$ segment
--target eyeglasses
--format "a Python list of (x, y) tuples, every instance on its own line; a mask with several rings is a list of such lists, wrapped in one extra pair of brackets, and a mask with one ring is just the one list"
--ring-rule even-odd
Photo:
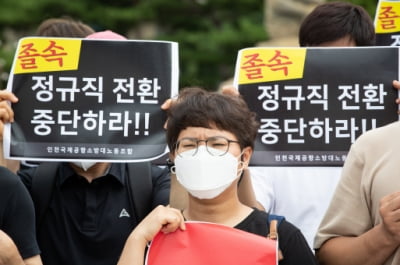
[(206, 149), (211, 155), (216, 156), (222, 156), (227, 153), (229, 149), (230, 143), (239, 143), (239, 141), (230, 140), (222, 136), (214, 136), (216, 137), (211, 137), (205, 140), (200, 140), (196, 138), (183, 138), (176, 143), (175, 150), (178, 155), (182, 157), (185, 156), (193, 156), (197, 153), (198, 149), (199, 143), (205, 142)]

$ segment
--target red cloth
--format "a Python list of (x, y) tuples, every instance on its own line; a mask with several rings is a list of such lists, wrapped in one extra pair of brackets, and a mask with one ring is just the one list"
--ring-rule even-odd
[(151, 265), (223, 265), (227, 264), (232, 265), (262, 265), (273, 265), (277, 264), (277, 242), (264, 237), (222, 225), (212, 223), (194, 222), (187, 222), (185, 231), (178, 230), (170, 234), (158, 233), (151, 243), (147, 253), (146, 264)]

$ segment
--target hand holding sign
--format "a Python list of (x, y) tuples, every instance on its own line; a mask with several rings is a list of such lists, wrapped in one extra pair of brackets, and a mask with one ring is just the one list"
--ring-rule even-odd
[(18, 102), (18, 98), (11, 92), (3, 90), (1, 91), (0, 92), (0, 138), (2, 141), (3, 137), (3, 130), (4, 124), (9, 123), (14, 121), (14, 113), (11, 107), (10, 106), (10, 102), (14, 103)]
[[(397, 80), (393, 80), (393, 87), (399, 91), (400, 91), (400, 82)], [(396, 104), (400, 104), (400, 98), (397, 98), (396, 100)], [(399, 109), (397, 113), (400, 114), (400, 110)]]
[(3, 91), (0, 91), (0, 157), (1, 165), (5, 166), (12, 171), (16, 173), (19, 168), (19, 161), (15, 160), (8, 160), (4, 159), (3, 144), (2, 146), (4, 131), (4, 127), (6, 124), (14, 122), (14, 113), (10, 105), (10, 103), (16, 103), (18, 102), (18, 98), (11, 92), (5, 90), (1, 90)]
[(170, 207), (158, 206), (133, 230), (129, 237), (119, 260), (118, 265), (143, 265), (144, 261), (144, 254), (147, 243), (151, 241), (159, 232), (166, 233), (170, 233), (176, 231), (177, 229), (184, 230), (186, 229), (183, 216), (179, 210)]

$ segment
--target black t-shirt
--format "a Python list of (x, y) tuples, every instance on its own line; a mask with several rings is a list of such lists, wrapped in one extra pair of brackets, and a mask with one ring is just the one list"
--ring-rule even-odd
[(40, 254), (39, 248), (36, 240), (34, 207), (30, 196), (23, 184), (17, 176), (7, 169), (3, 167), (0, 167), (0, 229), (4, 231), (15, 243), (23, 259), (25, 259)]
[[(58, 170), (58, 175), (55, 182), (55, 186), (50, 203), (38, 230), (38, 240), (42, 253), (43, 265), (85, 265), (89, 264), (104, 265), (116, 265), (126, 240), (130, 233), (141, 220), (136, 220), (136, 214), (130, 202), (127, 181), (127, 168), (125, 163), (112, 164), (107, 174), (94, 180), (90, 183), (83, 177), (76, 174), (68, 164), (63, 163)], [(168, 204), (170, 185), (168, 174), (160, 174), (160, 169), (154, 165), (151, 173), (158, 176), (153, 179), (153, 205)], [(29, 189), (35, 168), (28, 171), (20, 172), (20, 176)]]
[[(318, 264), (312, 251), (309, 247), (304, 237), (299, 229), (292, 224), (285, 220), (283, 220), (278, 227), (279, 243), (279, 247), (281, 250), (284, 258), (279, 263), (279, 265), (311, 265)], [(250, 215), (235, 227), (235, 228), (255, 234), (263, 236), (267, 236), (269, 232), (268, 213), (255, 209)]]

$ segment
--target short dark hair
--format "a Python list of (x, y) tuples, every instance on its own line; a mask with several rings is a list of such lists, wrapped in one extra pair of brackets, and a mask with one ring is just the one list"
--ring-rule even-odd
[(370, 16), (363, 7), (349, 3), (343, 2), (329, 2), (317, 6), (304, 20), (300, 26), (299, 35), (299, 43), (301, 47), (312, 46), (317, 46), (325, 42), (334, 41), (347, 36), (354, 40), (357, 46), (371, 46), (375, 45), (375, 32), (373, 22)]
[(240, 95), (228, 95), (215, 92), (210, 92), (200, 88), (191, 87), (182, 89), (176, 103), (172, 106), (168, 112), (167, 133), (166, 132), (167, 142), (171, 152), (173, 152), (179, 135), (181, 131), (189, 127), (194, 127), (215, 128), (233, 133), (237, 138), (242, 149), (243, 148), (249, 146), (253, 148), (259, 125), (256, 119), (256, 114), (250, 111), (246, 103)]
[(63, 17), (59, 18), (50, 18), (43, 21), (39, 26), (36, 33), (38, 36), (51, 37), (59, 37), (84, 38), (89, 35), (95, 32), (90, 26), (83, 23), (77, 20), (75, 20), (69, 17)]

